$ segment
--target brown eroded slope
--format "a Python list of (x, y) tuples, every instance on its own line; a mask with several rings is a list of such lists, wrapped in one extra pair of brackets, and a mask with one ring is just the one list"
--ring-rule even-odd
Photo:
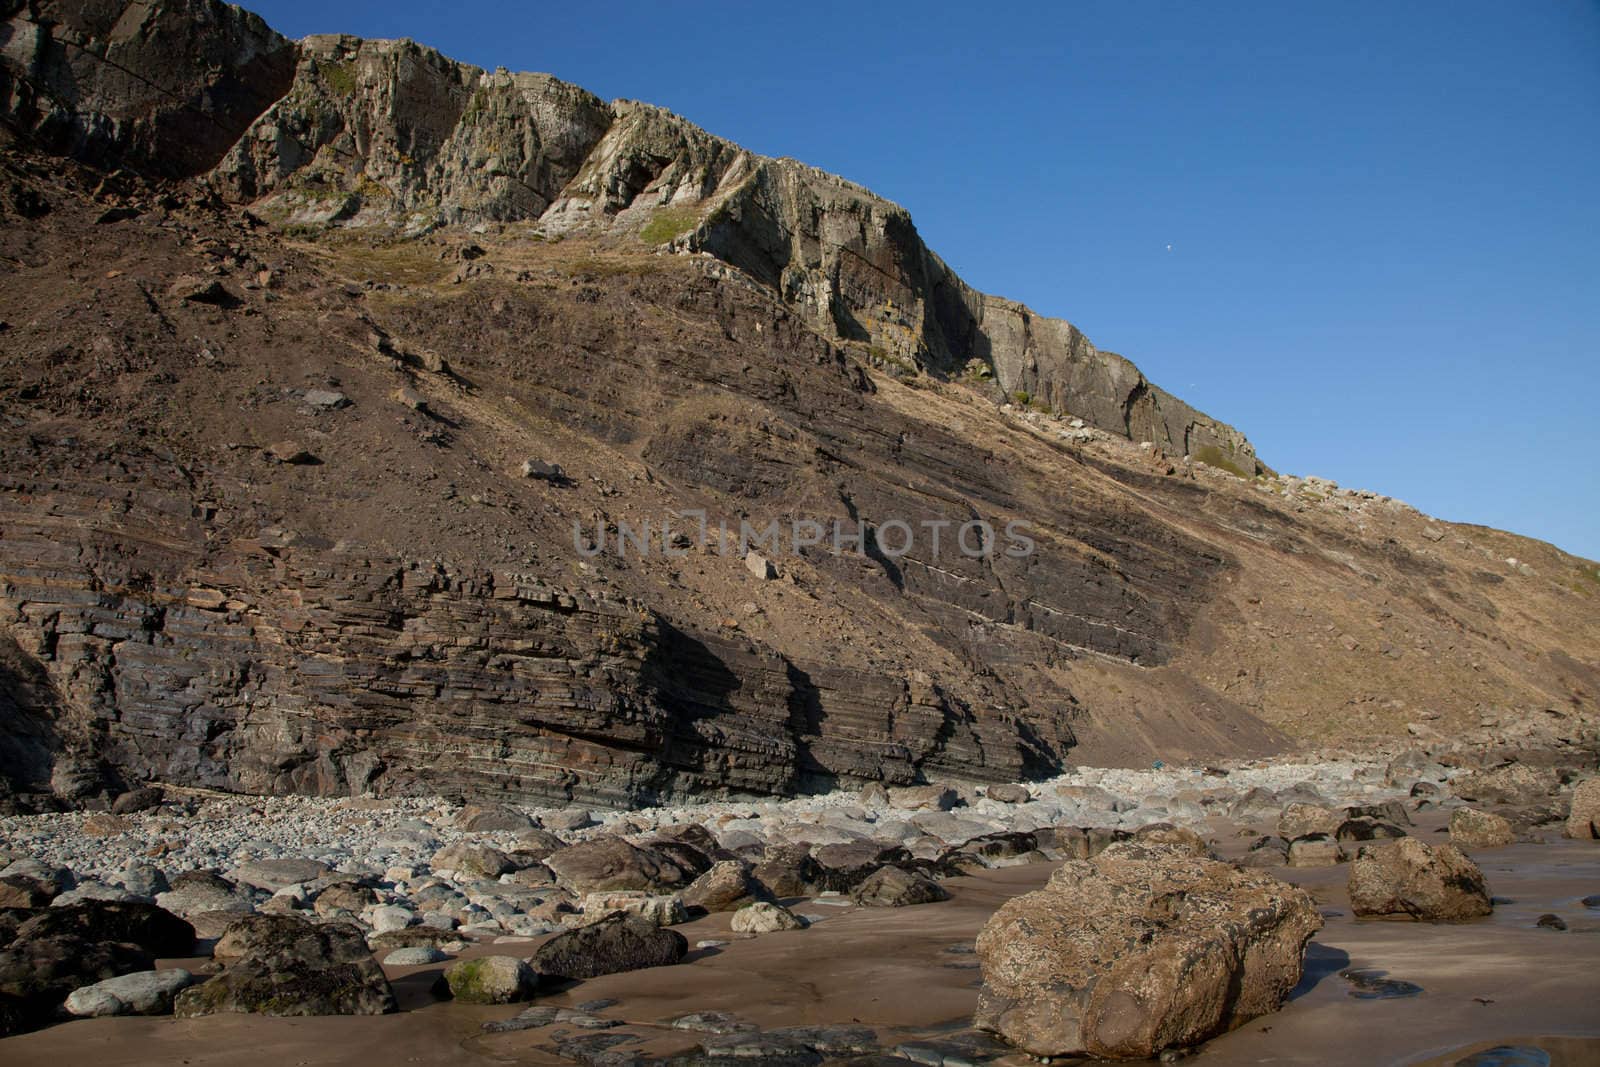
[[(961, 287), (889, 202), (794, 162), (756, 159), (655, 108), (601, 102), (543, 76), (491, 76), (410, 44), (320, 37), (295, 45), (224, 4), (178, 0), (113, 15), (118, 5), (43, 4), (81, 43), (18, 8), (1, 66), (12, 84), (0, 187), (0, 470), (0, 768), (30, 804), (85, 799), (145, 778), (252, 791), (449, 791), (628, 802), (706, 791), (794, 792), (875, 779), (1020, 778), (1074, 762), (1197, 758), (1480, 727), (1537, 741), (1582, 737), (1600, 685), (1600, 581), (1594, 564), (1507, 533), (1434, 523), (1395, 501), (1265, 472), (1240, 434), (1182, 405), (1069, 327)], [(902, 558), (809, 548), (761, 579), (739, 557), (706, 550), (587, 558), (573, 528), (639, 527), (690, 511), (724, 521), (1028, 523), (1038, 551), (1020, 558), (915, 548)], [(215, 133), (203, 160), (173, 155), (197, 112)], [(565, 479), (525, 478), (524, 461), (560, 464)], [(525, 133), (518, 163), (481, 153)], [(137, 69), (165, 72), (167, 88), (124, 84)], [(184, 66), (212, 49), (234, 65)]]

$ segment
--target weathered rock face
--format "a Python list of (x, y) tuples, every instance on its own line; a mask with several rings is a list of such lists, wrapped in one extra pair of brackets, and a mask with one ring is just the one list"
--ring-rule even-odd
[(532, 218), (544, 212), (576, 174), (613, 120), (612, 110), (591, 94), (543, 74), (490, 74), (408, 41), (366, 41), (344, 36), (312, 36), (300, 43), (292, 87), (263, 113), (217, 168), (218, 184), (242, 200), (266, 199), (269, 210), (292, 222), (408, 222), (420, 228), (460, 220)]
[(125, 164), (141, 172), (187, 177), (211, 169), (270, 103), (289, 89), (293, 77), (296, 47), (249, 11), (213, 0), (165, 0), (159, 3), (45, 1), (26, 5), (10, 4), (0, 35), (0, 100), (8, 117), (38, 143), (54, 151), (109, 168)]
[(1493, 911), (1481, 869), (1452, 845), (1429, 846), (1409, 836), (1391, 844), (1362, 847), (1351, 865), (1349, 887), (1352, 909), (1356, 915), (1432, 921), (1460, 922), (1488, 915)]
[(1322, 923), (1310, 896), (1267, 875), (1192, 856), (1171, 847), (1120, 842), (1089, 861), (1068, 861), (1043, 889), (1007, 901), (981, 931), (976, 944), (985, 979), (976, 1022), (1035, 1056), (1088, 1055), (1111, 1059), (1146, 1058), (1167, 1048), (1192, 1046), (1278, 1008), (1301, 978), (1304, 947)]

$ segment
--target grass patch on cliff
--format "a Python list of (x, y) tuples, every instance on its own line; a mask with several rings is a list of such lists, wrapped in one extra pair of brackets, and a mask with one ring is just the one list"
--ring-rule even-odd
[(1586, 567), (1580, 567), (1577, 572), (1578, 576), (1569, 582), (1569, 586), (1574, 592), (1586, 597), (1590, 597), (1600, 590), (1600, 570), (1592, 570)]
[(318, 65), (318, 72), (322, 79), (332, 92), (345, 97), (353, 96), (357, 89), (357, 81), (353, 65), (349, 63), (327, 63)]
[(655, 258), (642, 256), (616, 258), (587, 257), (570, 260), (563, 264), (566, 273), (575, 278), (606, 278), (628, 276), (643, 276), (657, 273), (665, 269)]
[(693, 229), (699, 221), (700, 214), (697, 207), (687, 206), (661, 208), (656, 211), (651, 219), (640, 231), (640, 239), (651, 246), (665, 243)]
[(1227, 472), (1241, 479), (1249, 480), (1253, 477), (1253, 473), (1248, 473), (1235, 462), (1230, 454), (1223, 451), (1216, 445), (1205, 445), (1193, 453), (1193, 458), (1210, 466)]

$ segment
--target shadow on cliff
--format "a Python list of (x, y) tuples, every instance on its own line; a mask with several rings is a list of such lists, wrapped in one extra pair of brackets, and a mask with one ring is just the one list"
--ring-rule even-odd
[(62, 747), (53, 722), (54, 692), (43, 666), (8, 637), (0, 637), (0, 789), (41, 792), (48, 791), (54, 755)]
[[(683, 791), (682, 775), (726, 782), (738, 788), (740, 778), (749, 778), (746, 789), (787, 794), (828, 791), (838, 785), (838, 776), (819, 762), (811, 751), (810, 740), (820, 735), (827, 714), (818, 689), (807, 673), (777, 654), (687, 632), (662, 619), (661, 638), (644, 661), (642, 675), (671, 719), (662, 747), (659, 772), (640, 784), (638, 800), (649, 800)], [(747, 774), (727, 774), (728, 749), (745, 748), (752, 763)], [(780, 762), (780, 767), (760, 767), (761, 763)], [(781, 705), (786, 717), (777, 717)]]

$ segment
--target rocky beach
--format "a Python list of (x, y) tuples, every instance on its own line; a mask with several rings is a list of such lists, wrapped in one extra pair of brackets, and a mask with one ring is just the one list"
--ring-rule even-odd
[[(7, 1063), (151, 1063), (181, 1054), (189, 1063), (337, 1063), (389, 1049), (399, 1062), (1013, 1064), (1098, 1052), (1125, 1059), (1201, 1052), (1210, 1063), (1324, 1063), (1332, 1041), (1344, 1063), (1592, 1063), (1600, 1049), (1589, 1011), (1600, 950), (1600, 810), (1592, 787), (1574, 790), (1555, 767), (1510, 763), (1475, 770), (1413, 748), (1389, 760), (1266, 761), (1139, 770), (1083, 768), (1050, 781), (981, 787), (876, 788), (793, 800), (726, 801), (634, 811), (465, 805), (437, 798), (245, 798), (178, 789), (140, 791), (111, 811), (0, 819), (6, 920), (19, 934), (0, 962), (0, 990), (32, 990), (20, 1029), (47, 1027), (0, 1043)], [(1205, 930), (1228, 929), (1220, 914), (1288, 908), (1269, 924), (1290, 941), (1243, 966), (1251, 978), (1279, 969), (1281, 987), (1241, 1013), (1171, 1029), (1185, 1009), (1169, 999), (1145, 1036), (1100, 1021), (1069, 1037), (1033, 1024), (1027, 998), (1069, 996), (1038, 967), (1087, 967), (1078, 988), (1108, 985), (1106, 953), (1055, 942), (1039, 923), (1052, 913), (1107, 943), (1147, 944), (1205, 899)], [(81, 945), (139, 930), (153, 969), (95, 982), (101, 957)], [(1175, 913), (1151, 929), (1148, 908), (1166, 878), (1182, 884)], [(1107, 897), (1095, 895), (1121, 865), (1133, 879)], [(48, 983), (18, 969), (41, 957), (54, 961)], [(1040, 892), (1067, 894), (1035, 916), (1028, 906)], [(1189, 972), (1173, 990), (1201, 988), (1205, 974)]]

